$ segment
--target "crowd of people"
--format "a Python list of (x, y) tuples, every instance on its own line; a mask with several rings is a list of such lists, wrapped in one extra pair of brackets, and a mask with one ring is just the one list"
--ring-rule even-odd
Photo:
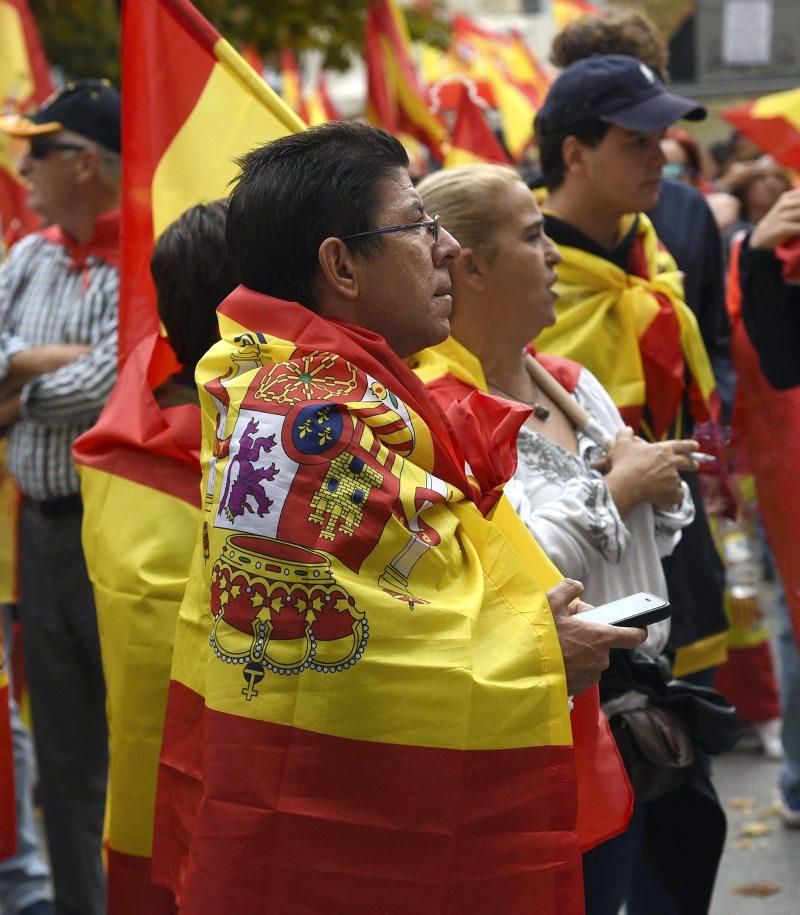
[[(735, 135), (708, 155), (679, 123), (704, 119), (703, 107), (669, 91), (665, 43), (640, 14), (589, 15), (567, 27), (552, 45), (557, 75), (536, 118), (537, 163), (522, 169), (484, 163), (437, 171), (412, 182), (404, 147), (381, 128), (340, 120), (270, 142), (244, 155), (230, 198), (190, 208), (157, 239), (151, 264), (161, 322), (180, 368), (159, 385), (142, 384), (151, 351), (135, 350), (118, 375), (120, 97), (104, 80), (72, 82), (31, 116), (0, 119), (0, 128), (27, 144), (20, 168), (45, 227), (14, 244), (0, 268), (0, 413), (8, 475), (19, 493), (18, 602), (2, 608), (6, 656), (21, 638), (36, 753), (12, 698), (18, 851), (0, 863), (0, 910), (13, 915), (342, 911), (556, 913), (684, 915), (709, 911), (727, 823), (713, 784), (713, 757), (737, 744), (745, 725), (781, 765), (779, 787), (785, 826), (800, 827), (800, 552), (793, 523), (800, 412), (800, 266), (791, 241), (800, 237), (800, 191), (776, 161)], [(777, 572), (781, 619), (779, 675), (756, 596), (734, 591), (724, 531), (755, 516)], [(671, 616), (648, 627), (591, 622), (581, 612), (640, 591), (669, 599)], [(48, 848), (43, 856), (34, 816), (34, 781)]]

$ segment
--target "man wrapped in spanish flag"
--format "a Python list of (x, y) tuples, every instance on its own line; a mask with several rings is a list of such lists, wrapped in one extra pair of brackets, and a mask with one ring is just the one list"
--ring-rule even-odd
[(477, 392), (457, 408), (457, 432), (402, 359), (449, 335), (449, 264), (459, 253), (458, 243), (425, 211), (408, 175), (406, 153), (394, 138), (377, 128), (339, 121), (274, 141), (247, 154), (229, 205), (226, 237), (234, 268), (243, 284), (219, 306), (221, 339), (197, 366), (203, 428), (202, 527), (178, 623), (159, 781), (153, 857), (155, 878), (173, 888), (183, 913), (338, 911), (581, 913), (583, 905), (568, 697), (597, 681), (609, 647), (632, 647), (644, 640), (643, 630), (594, 628), (594, 643), (562, 652), (558, 635), (574, 647), (584, 623), (572, 619), (580, 588), (569, 580), (544, 593), (558, 576), (498, 490), (514, 469), (513, 440), (528, 411)]

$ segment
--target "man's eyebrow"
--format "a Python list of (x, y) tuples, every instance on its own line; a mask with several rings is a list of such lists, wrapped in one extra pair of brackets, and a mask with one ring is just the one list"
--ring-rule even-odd
[(421, 200), (417, 198), (418, 199), (413, 199), (408, 202), (406, 209), (410, 211), (415, 211), (418, 215), (422, 216), (425, 214), (425, 210), (424, 205)]

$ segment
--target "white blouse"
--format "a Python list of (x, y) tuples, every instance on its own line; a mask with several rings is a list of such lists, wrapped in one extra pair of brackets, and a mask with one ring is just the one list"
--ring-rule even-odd
[[(588, 466), (604, 453), (584, 433), (577, 431), (578, 456), (523, 425), (518, 438), (518, 469), (504, 492), (543, 549), (563, 575), (584, 582), (583, 599), (597, 605), (643, 590), (666, 598), (667, 586), (659, 557), (670, 555), (681, 538), (681, 530), (694, 519), (694, 505), (687, 486), (682, 482), (683, 501), (668, 512), (645, 502), (634, 507), (623, 522), (601, 474)], [(589, 370), (582, 370), (573, 396), (612, 436), (625, 425), (612, 400)], [(663, 650), (669, 635), (669, 620), (651, 626), (643, 648), (654, 657)]]

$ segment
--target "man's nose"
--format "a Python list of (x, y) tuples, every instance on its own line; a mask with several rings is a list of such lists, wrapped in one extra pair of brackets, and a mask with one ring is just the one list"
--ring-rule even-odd
[(441, 227), (438, 243), (434, 245), (433, 252), (434, 263), (438, 266), (448, 259), (455, 259), (460, 256), (461, 251), (461, 247), (459, 243), (447, 230)]

